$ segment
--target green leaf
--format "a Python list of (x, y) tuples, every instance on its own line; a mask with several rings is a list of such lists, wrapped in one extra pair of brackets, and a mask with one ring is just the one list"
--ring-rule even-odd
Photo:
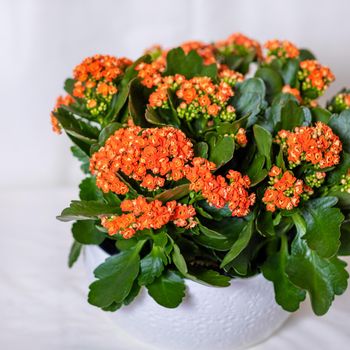
[(326, 109), (319, 107), (314, 107), (316, 108), (311, 108), (311, 112), (313, 121), (316, 122), (320, 121), (326, 124), (328, 124), (329, 121), (332, 115), (333, 114)]
[(254, 135), (259, 153), (264, 156), (266, 160), (267, 168), (270, 169), (271, 167), (271, 154), (272, 140), (272, 136), (270, 132), (264, 128), (258, 125), (254, 125), (253, 129)]
[(234, 243), (229, 251), (225, 256), (221, 263), (220, 268), (222, 268), (225, 266), (238, 256), (242, 251), (248, 244), (252, 235), (253, 221), (251, 221), (246, 223), (246, 224), (240, 233), (237, 240)]
[(180, 251), (179, 247), (178, 247), (175, 243), (173, 247), (173, 251), (172, 258), (173, 262), (182, 275), (186, 275), (188, 271), (186, 262), (183, 256)]
[(88, 220), (84, 221), (78, 221), (73, 224), (72, 229), (73, 236), (76, 241), (82, 244), (93, 244), (97, 245), (101, 244), (104, 240), (105, 238), (105, 234), (101, 232), (97, 229), (95, 225), (95, 221), (91, 220)]
[(251, 186), (254, 186), (264, 180), (268, 173), (267, 169), (263, 169), (266, 160), (265, 156), (258, 153), (256, 153), (246, 172), (251, 181)]
[(69, 268), (71, 268), (77, 260), (79, 257), (81, 252), (82, 246), (83, 245), (76, 241), (74, 241), (71, 247), (68, 259), (68, 264)]
[(155, 199), (159, 200), (165, 203), (166, 202), (174, 200), (178, 200), (182, 198), (187, 195), (190, 191), (189, 188), (189, 184), (183, 184), (168, 190), (166, 190), (156, 196), (155, 195)]
[(263, 274), (265, 278), (273, 282), (274, 286), (276, 302), (283, 307), (283, 309), (287, 311), (292, 312), (296, 311), (299, 307), (300, 303), (305, 299), (306, 295), (305, 291), (299, 288), (292, 284), (288, 277), (286, 273), (286, 268), (289, 257), (288, 248), (287, 238), (284, 236), (282, 236), (282, 240), (281, 247), (279, 251), (269, 256), (261, 268)]
[(115, 116), (118, 115), (124, 106), (127, 100), (129, 93), (131, 80), (135, 78), (136, 77), (138, 73), (135, 69), (136, 66), (142, 62), (150, 63), (151, 60), (149, 55), (145, 55), (136, 60), (134, 63), (127, 68), (123, 77), (118, 87), (118, 92), (116, 104), (115, 104), (113, 113)]
[(222, 275), (218, 272), (213, 270), (201, 269), (196, 269), (195, 271), (191, 271), (191, 274), (186, 274), (186, 277), (189, 279), (207, 286), (226, 287), (230, 285), (231, 277)]
[(167, 55), (167, 62), (166, 69), (163, 74), (164, 76), (171, 75), (180, 74), (184, 75), (188, 80), (196, 76), (206, 76), (216, 80), (217, 74), (217, 68), (216, 64), (204, 65), (202, 57), (198, 55), (197, 51), (191, 51), (186, 55), (182, 48), (176, 48), (169, 51)]
[(156, 279), (153, 283), (147, 286), (148, 292), (151, 297), (159, 304), (165, 307), (170, 308), (176, 308), (182, 301), (185, 295), (185, 290), (186, 288), (183, 279), (176, 273), (170, 270), (169, 270)]
[(195, 144), (194, 148), (194, 152), (196, 157), (199, 157), (207, 159), (208, 157), (208, 152), (209, 148), (207, 143), (205, 142), (199, 142)]
[(137, 280), (135, 280), (132, 287), (130, 292), (126, 298), (124, 299), (123, 303), (124, 305), (128, 305), (132, 303), (138, 295), (141, 289), (141, 287), (138, 283)]
[(295, 85), (297, 78), (297, 74), (299, 70), (299, 60), (295, 59), (290, 59), (283, 65), (281, 73), (284, 81), (284, 85), (289, 85), (293, 87)]
[(304, 240), (300, 237), (301, 235), (299, 231), (292, 244), (291, 254), (286, 267), (286, 272), (291, 282), (295, 285), (309, 293), (313, 310), (316, 315), (322, 315), (326, 313), (330, 307), (335, 296), (343, 293), (347, 287), (347, 280), (349, 276), (345, 268), (347, 264), (336, 257), (329, 259), (322, 258), (314, 251), (310, 249)]
[(81, 141), (86, 144), (90, 145), (96, 142), (99, 133), (99, 129), (86, 122), (81, 119), (77, 118), (71, 113), (62, 108), (58, 108), (57, 112), (54, 112), (55, 116), (58, 120), (62, 127), (66, 132), (68, 134)]
[(328, 258), (336, 254), (340, 245), (340, 227), (344, 217), (338, 208), (331, 208), (337, 203), (337, 199), (334, 197), (323, 197), (319, 198), (313, 199), (306, 202), (302, 211), (303, 216), (306, 222), (306, 233), (304, 237), (306, 240), (309, 247), (317, 252), (321, 257)]
[(309, 60), (315, 60), (316, 58), (312, 52), (310, 50), (306, 49), (299, 49), (299, 55), (300, 61)]
[(257, 230), (262, 236), (267, 237), (272, 237), (276, 235), (275, 228), (273, 222), (273, 220), (272, 213), (268, 211), (264, 210), (262, 210), (257, 217), (256, 222), (256, 226)]
[(215, 217), (220, 217), (220, 218), (224, 217), (228, 217), (228, 218), (232, 217), (232, 212), (229, 208), (228, 205), (224, 205), (226, 206), (222, 208), (218, 208), (209, 204), (206, 200), (202, 200), (197, 203), (204, 209), (204, 210), (212, 216)]
[(255, 77), (260, 78), (264, 81), (266, 88), (266, 93), (267, 97), (271, 100), (273, 96), (282, 91), (283, 83), (282, 78), (278, 72), (268, 67), (262, 67), (257, 70), (255, 74)]
[(266, 103), (265, 98), (266, 90), (264, 82), (259, 78), (251, 78), (246, 80), (242, 83), (237, 85), (237, 89), (234, 96), (233, 100), (233, 104), (239, 117), (243, 117), (249, 115), (247, 126), (248, 127), (255, 124), (257, 114), (264, 108)]
[(292, 130), (294, 128), (303, 124), (304, 120), (304, 114), (302, 108), (297, 105), (298, 104), (292, 101), (288, 101), (281, 110), (281, 118), (280, 129), (288, 130)]
[(140, 257), (139, 256), (139, 250), (142, 245), (141, 243), (138, 248), (131, 249), (128, 251), (124, 251), (105, 260), (105, 262), (98, 266), (94, 273), (98, 280), (94, 282), (90, 285), (90, 291), (88, 296), (88, 300), (90, 304), (101, 307), (106, 307), (114, 303), (122, 303), (131, 291), (134, 282), (139, 272)]
[(341, 244), (338, 253), (340, 256), (350, 255), (350, 220), (346, 220), (342, 223), (341, 230), (341, 239), (340, 237)]
[(217, 165), (218, 168), (223, 165), (225, 164), (232, 159), (234, 152), (235, 147), (235, 143), (233, 138), (229, 136), (223, 136), (225, 137), (220, 137), (218, 141), (215, 144), (215, 146), (210, 148), (210, 155), (209, 160), (213, 162)]
[(164, 252), (162, 248), (155, 245), (153, 245), (151, 252), (145, 257), (141, 261), (141, 270), (140, 275), (138, 281), (140, 285), (148, 285), (153, 282), (155, 278), (159, 277), (162, 273), (164, 269), (164, 262), (166, 263), (167, 259)]
[(88, 174), (89, 172), (90, 160), (86, 153), (77, 146), (73, 146), (70, 148), (73, 155), (75, 157), (82, 163), (80, 167), (83, 173)]
[(328, 125), (331, 127), (335, 134), (337, 134), (342, 142), (343, 146), (343, 148), (346, 152), (350, 153), (350, 110), (344, 110), (338, 115), (333, 115), (330, 119)]
[(80, 190), (79, 194), (79, 198), (82, 200), (90, 201), (91, 200), (96, 201), (100, 201), (104, 199), (103, 194), (100, 189), (96, 186), (96, 181), (94, 177), (88, 177), (84, 179), (83, 179), (79, 186)]
[(217, 250), (222, 251), (224, 251), (229, 250), (232, 245), (232, 241), (231, 237), (226, 236), (219, 233), (201, 224), (199, 224), (199, 229), (202, 234), (193, 238), (198, 243), (206, 247)]
[(73, 95), (74, 85), (75, 84), (75, 80), (71, 78), (69, 78), (65, 80), (64, 85), (64, 89), (69, 95)]
[(60, 215), (56, 218), (61, 221), (84, 220), (96, 219), (100, 216), (110, 214), (117, 214), (120, 209), (115, 207), (113, 207), (107, 204), (96, 201), (89, 201), (81, 200), (83, 201), (78, 201), (72, 200), (69, 208), (65, 208)]

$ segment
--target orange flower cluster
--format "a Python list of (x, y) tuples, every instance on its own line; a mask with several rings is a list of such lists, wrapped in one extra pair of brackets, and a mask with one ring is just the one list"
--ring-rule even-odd
[(252, 52), (252, 51), (256, 53), (257, 58), (262, 59), (262, 50), (260, 44), (256, 41), (240, 33), (235, 33), (231, 35), (225, 40), (217, 41), (214, 45), (219, 52), (226, 54), (230, 54), (234, 53), (239, 55), (246, 54)]
[[(166, 180), (178, 181), (185, 178), (190, 182), (190, 191), (200, 192), (204, 198), (212, 205), (221, 208), (228, 204), (233, 216), (246, 216), (249, 212), (249, 207), (254, 204), (255, 198), (254, 194), (249, 195), (247, 191), (250, 185), (250, 179), (231, 169), (226, 177), (231, 182), (229, 183), (221, 176), (216, 176), (212, 174), (216, 167), (214, 163), (202, 158), (193, 158), (193, 145), (180, 130), (170, 127), (142, 129), (136, 126), (131, 126), (127, 128), (119, 129), (108, 139), (103, 147), (90, 158), (90, 170), (96, 177), (96, 185), (105, 192), (111, 191), (124, 196), (129, 190), (120, 175), (126, 176), (139, 182), (142, 187), (152, 191), (164, 186)], [(180, 224), (179, 220), (174, 224)]]
[(104, 217), (101, 220), (102, 226), (105, 227), (110, 235), (120, 234), (126, 239), (133, 237), (137, 231), (140, 231), (146, 229), (160, 229), (171, 221), (177, 226), (187, 229), (194, 227), (197, 223), (194, 219), (196, 212), (192, 205), (180, 204), (175, 201), (167, 202), (164, 206), (161, 201), (157, 200), (149, 201), (143, 196), (140, 196), (133, 200), (124, 200), (121, 204), (121, 209), (124, 214), (118, 216)]
[(304, 192), (309, 192), (313, 190), (304, 185), (303, 181), (296, 179), (291, 171), (287, 171), (283, 173), (281, 169), (276, 166), (273, 166), (269, 173), (270, 179), (270, 186), (265, 191), (262, 201), (266, 204), (266, 210), (273, 212), (278, 208), (280, 209), (291, 210), (299, 204), (301, 196)]
[(69, 95), (65, 95), (67, 96), (60, 96), (57, 98), (55, 106), (53, 112), (52, 112), (50, 117), (53, 131), (58, 134), (61, 134), (61, 127), (57, 119), (54, 114), (60, 106), (64, 105), (68, 106), (74, 102), (74, 99)]
[(297, 47), (292, 43), (286, 40), (282, 41), (278, 40), (268, 40), (264, 45), (268, 52), (267, 53), (267, 61), (271, 61), (274, 58), (297, 58), (299, 55), (299, 51)]
[(138, 71), (138, 76), (141, 80), (141, 84), (142, 84), (148, 88), (151, 88), (157, 86), (162, 83), (162, 74), (165, 70), (166, 64), (165, 58), (162, 56), (153, 61), (154, 62), (148, 63), (142, 62), (135, 67), (135, 70)]
[(206, 119), (217, 117), (225, 121), (230, 121), (234, 120), (236, 116), (234, 107), (228, 104), (229, 100), (234, 94), (233, 90), (229, 84), (222, 80), (219, 84), (214, 84), (210, 77), (197, 77), (187, 80), (184, 76), (177, 74), (178, 75), (164, 77), (162, 82), (150, 96), (149, 103), (152, 108), (169, 108), (168, 97), (167, 93), (168, 89), (175, 91), (180, 103), (177, 109), (178, 116), (189, 121), (202, 117)]
[(300, 69), (298, 73), (298, 78), (301, 83), (301, 87), (304, 92), (311, 89), (316, 92), (318, 96), (321, 96), (329, 85), (329, 84), (335, 80), (335, 77), (332, 72), (328, 67), (321, 65), (318, 61), (314, 60), (307, 60), (300, 62)]
[(340, 159), (340, 153), (342, 150), (342, 144), (338, 136), (335, 135), (330, 127), (321, 122), (317, 122), (314, 127), (296, 127), (293, 132), (282, 130), (279, 132), (277, 137), (276, 142), (281, 144), (288, 156), (289, 165), (292, 168), (298, 165), (303, 161), (312, 163), (317, 168), (321, 169), (333, 166), (339, 163)]
[(239, 128), (235, 136), (235, 139), (238, 145), (242, 147), (245, 147), (247, 145), (248, 141), (246, 134), (246, 130), (242, 128)]
[(185, 168), (186, 177), (190, 182), (190, 189), (196, 192), (201, 192), (202, 197), (207, 200), (209, 204), (218, 208), (222, 208), (228, 205), (228, 207), (232, 212), (232, 216), (242, 217), (248, 215), (250, 208), (255, 202), (256, 194), (249, 194), (247, 191), (250, 185), (250, 180), (248, 176), (242, 176), (242, 174), (230, 169), (226, 177), (230, 182), (229, 184), (224, 177), (220, 175), (216, 176), (211, 173), (216, 168), (215, 164), (202, 158), (194, 158), (192, 167)]
[(244, 80), (244, 76), (240, 73), (230, 69), (225, 65), (220, 65), (218, 75), (221, 81), (223, 81), (230, 85), (232, 87), (234, 87), (235, 86), (237, 82), (241, 82)]
[(106, 142), (104, 147), (100, 148), (98, 152), (94, 153), (90, 161), (90, 169), (92, 173), (96, 175), (96, 185), (105, 192), (112, 191), (118, 194), (127, 194), (128, 188), (124, 183), (118, 172), (139, 182), (142, 187), (152, 191), (164, 186), (166, 180), (171, 180), (178, 181), (184, 177), (184, 166), (193, 156), (193, 145), (186, 137), (183, 132), (172, 127), (152, 128), (143, 130), (139, 127), (130, 125), (130, 127), (117, 130)]
[(298, 89), (290, 87), (289, 85), (285, 85), (282, 89), (282, 93), (289, 94), (293, 95), (299, 102), (300, 104), (302, 101), (302, 97), (301, 99), (300, 91)]
[(332, 112), (339, 113), (343, 111), (343, 110), (350, 109), (350, 93), (342, 92), (343, 93), (338, 93), (333, 99), (331, 104), (328, 107), (328, 109)]
[(198, 41), (189, 41), (182, 43), (180, 46), (184, 51), (187, 55), (190, 51), (195, 50), (203, 59), (204, 64), (207, 65), (211, 64), (216, 63), (216, 59), (214, 53), (215, 49), (213, 45), (208, 44)]
[(125, 69), (133, 62), (126, 58), (118, 58), (107, 55), (101, 55), (97, 54), (97, 55), (84, 59), (82, 63), (76, 66), (73, 72), (73, 76), (75, 80), (73, 95), (77, 98), (81, 98), (86, 99), (86, 108), (90, 110), (91, 114), (98, 115), (99, 113), (107, 111), (108, 104), (111, 100), (112, 96), (118, 92), (116, 85), (115, 80), (124, 73)]

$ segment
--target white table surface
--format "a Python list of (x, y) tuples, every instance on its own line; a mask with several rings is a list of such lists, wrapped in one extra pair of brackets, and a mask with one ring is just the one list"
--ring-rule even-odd
[[(87, 350), (145, 350), (150, 348), (136, 342), (118, 330), (107, 314), (89, 305), (86, 300), (88, 285), (88, 279), (81, 259), (70, 271), (67, 266), (67, 256), (71, 241), (70, 225), (56, 221), (55, 216), (76, 197), (77, 191), (71, 188), (24, 190), (2, 190), (0, 196), (1, 233), (0, 238), (0, 349), (5, 350), (29, 349), (62, 350), (82, 349)], [(253, 348), (255, 350), (314, 350), (333, 350), (348, 349), (350, 342), (350, 290), (336, 299), (330, 311), (326, 316), (318, 317), (313, 315), (308, 302), (304, 303), (301, 309), (288, 320), (281, 330), (267, 341)]]

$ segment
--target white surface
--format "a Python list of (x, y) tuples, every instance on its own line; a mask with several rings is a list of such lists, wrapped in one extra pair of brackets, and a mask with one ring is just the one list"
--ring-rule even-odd
[[(91, 306), (85, 301), (88, 288), (88, 279), (82, 261), (71, 270), (66, 267), (67, 255), (71, 240), (70, 235), (70, 224), (64, 224), (55, 220), (55, 215), (77, 195), (75, 190), (63, 188), (54, 190), (43, 189), (32, 191), (1, 191), (0, 218), (1, 227), (0, 244), (0, 350), (7, 350), (98, 350), (148, 350), (145, 346), (136, 343), (117, 329), (115, 325), (106, 314)], [(258, 350), (309, 350), (313, 349), (324, 350), (346, 350), (350, 343), (350, 290), (336, 299), (330, 312), (325, 317), (317, 317), (312, 314), (308, 303), (304, 303), (300, 311), (291, 316), (274, 337), (251, 349)]]
[[(119, 329), (159, 350), (165, 349), (170, 350), (212, 350), (216, 348), (223, 350), (241, 350), (261, 342), (273, 334), (287, 319), (291, 315), (276, 304), (274, 294), (273, 285), (265, 279), (261, 274), (248, 279), (238, 279), (231, 281), (231, 286), (224, 288), (215, 288), (202, 285), (186, 279), (186, 296), (180, 305), (174, 309), (168, 309), (158, 305), (148, 294), (144, 287), (133, 303), (109, 315)], [(86, 246), (85, 251), (85, 265), (93, 281), (93, 271), (109, 257), (104, 251), (97, 246)]]
[(0, 149), (7, 151), (2, 153), (2, 162), (8, 170), (0, 173), (0, 188), (13, 186), (74, 185), (80, 176), (77, 164), (69, 155), (67, 138), (55, 136), (51, 133), (49, 114), (57, 95), (61, 94), (64, 79), (70, 75), (74, 66), (87, 56), (96, 53), (105, 53), (138, 57), (144, 49), (156, 43), (170, 47), (189, 39), (212, 40), (222, 39), (237, 30), (262, 42), (272, 38), (289, 39), (298, 45), (311, 48), (323, 64), (330, 65), (337, 78), (328, 96), (345, 85), (350, 85), (350, 47), (349, 43), (350, 25), (350, 1), (344, 0), (149, 0), (0, 0), (0, 61), (1, 73), (0, 96), (1, 105), (0, 122), (1, 128)]

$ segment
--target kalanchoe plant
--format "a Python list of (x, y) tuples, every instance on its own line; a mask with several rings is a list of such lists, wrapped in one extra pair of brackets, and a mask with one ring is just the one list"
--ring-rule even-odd
[[(89, 302), (107, 311), (114, 311), (134, 300), (143, 286), (159, 305), (171, 308), (178, 307), (185, 295), (185, 278), (211, 286), (226, 287), (232, 278), (245, 278), (261, 273), (274, 284), (276, 300), (286, 311), (296, 311), (308, 292), (315, 313), (320, 316), (327, 312), (335, 296), (343, 293), (347, 286), (346, 264), (338, 256), (350, 254), (350, 115), (348, 90), (341, 91), (323, 108), (316, 102), (335, 78), (329, 68), (322, 66), (308, 50), (299, 49), (288, 41), (271, 40), (265, 44), (265, 55), (257, 42), (239, 34), (234, 34), (227, 39), (211, 44), (199, 42), (187, 42), (174, 49), (151, 48), (137, 61), (100, 55), (88, 58), (75, 68), (72, 79), (65, 81), (67, 96), (59, 98), (51, 116), (54, 132), (64, 130), (73, 143), (72, 152), (81, 161), (86, 177), (80, 184), (80, 200), (73, 201), (57, 218), (63, 221), (73, 221), (72, 230), (74, 241), (69, 257), (70, 267), (77, 259), (84, 244), (100, 245), (112, 255), (94, 271), (97, 280), (90, 285)], [(252, 63), (257, 66), (254, 78), (244, 78)]]

